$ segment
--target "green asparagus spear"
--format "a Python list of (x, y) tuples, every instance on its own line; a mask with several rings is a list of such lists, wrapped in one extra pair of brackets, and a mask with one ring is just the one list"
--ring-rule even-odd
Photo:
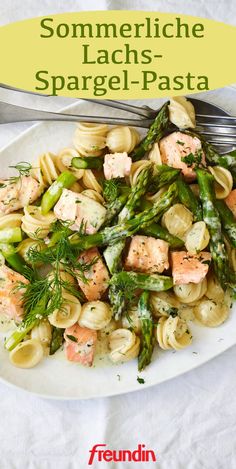
[(113, 307), (113, 313), (116, 320), (120, 318), (122, 314), (128, 303), (129, 303), (134, 299), (133, 294), (135, 289), (140, 289), (154, 291), (164, 291), (170, 289), (173, 285), (173, 281), (171, 277), (164, 276), (156, 274), (146, 274), (142, 273), (130, 272), (121, 271), (121, 272), (114, 274), (110, 281), (109, 296), (111, 303)]
[(169, 123), (169, 117), (168, 102), (163, 105), (163, 106), (158, 113), (145, 138), (141, 142), (133, 151), (129, 156), (135, 161), (142, 159), (146, 152), (151, 149), (152, 146), (155, 142), (160, 140), (164, 135)]
[(0, 230), (0, 243), (16, 243), (22, 241), (22, 232), (20, 227), (16, 227), (12, 228), (7, 228)]
[(236, 248), (236, 222), (233, 214), (227, 205), (223, 200), (216, 200), (215, 204), (220, 216), (223, 228), (228, 236), (229, 239), (233, 247)]
[(118, 215), (126, 203), (130, 192), (130, 190), (127, 186), (125, 189), (122, 189), (121, 194), (113, 201), (109, 203), (106, 207), (107, 209), (104, 224), (103, 222), (102, 228), (103, 228), (109, 225), (114, 218)]
[(72, 173), (68, 171), (63, 171), (59, 176), (48, 189), (44, 194), (42, 198), (41, 206), (41, 210), (43, 215), (47, 214), (50, 210), (56, 203), (59, 199), (61, 195), (64, 188), (68, 188), (72, 186), (75, 182), (77, 179)]
[(144, 228), (150, 224), (158, 215), (170, 207), (177, 194), (177, 188), (176, 183), (173, 183), (163, 195), (153, 205), (151, 209), (142, 212), (136, 215), (133, 219), (112, 227), (108, 227), (97, 233), (90, 235), (82, 236), (75, 234), (70, 237), (70, 241), (75, 247), (79, 247), (81, 250), (90, 248), (96, 246), (101, 246), (111, 244), (131, 236), (139, 230)]
[(141, 323), (141, 346), (138, 358), (138, 370), (141, 371), (148, 365), (150, 364), (152, 356), (154, 346), (153, 327), (153, 323), (152, 316), (149, 299), (149, 291), (144, 291), (141, 296), (139, 300), (138, 307), (139, 316)]
[(215, 206), (214, 181), (214, 177), (204, 169), (196, 169), (197, 176), (200, 192), (200, 197), (203, 208), (203, 218), (208, 228), (210, 235), (210, 249), (213, 261), (215, 273), (219, 280), (223, 288), (225, 288), (229, 275), (228, 268), (228, 262), (225, 244), (223, 238), (221, 224), (219, 214)]
[(35, 322), (30, 324), (31, 325), (25, 326), (19, 325), (17, 329), (8, 337), (4, 344), (4, 347), (9, 351), (13, 350), (20, 342), (22, 342), (25, 337), (33, 328), (33, 327), (37, 325), (38, 323), (36, 320)]
[(201, 221), (202, 219), (202, 209), (200, 201), (198, 199), (193, 192), (189, 186), (182, 178), (178, 178), (177, 182), (178, 190), (178, 196), (180, 200), (180, 202), (184, 205), (192, 212), (194, 217), (194, 221)]
[(157, 172), (153, 177), (150, 184), (149, 188), (149, 192), (152, 193), (156, 192), (163, 187), (163, 186), (168, 185), (176, 180), (179, 175), (181, 170), (170, 167), (167, 165), (157, 165), (156, 168)]
[[(152, 164), (146, 167), (139, 173), (136, 184), (132, 188), (127, 201), (125, 205), (120, 213), (118, 217), (118, 222), (121, 223), (131, 219), (133, 217), (135, 209), (141, 197), (146, 193), (149, 181), (151, 176), (152, 170)], [(122, 252), (125, 246), (125, 240), (121, 240), (115, 244), (107, 247), (103, 254), (106, 261), (107, 266), (110, 272), (113, 273), (117, 270), (120, 264)]]
[(52, 336), (50, 345), (50, 349), (49, 354), (52, 355), (60, 348), (63, 342), (64, 329), (55, 327), (53, 325), (52, 332)]
[(233, 152), (225, 155), (221, 155), (215, 150), (214, 146), (207, 142), (205, 140), (202, 136), (196, 135), (201, 139), (202, 145), (202, 147), (206, 157), (207, 163), (210, 165), (218, 165), (226, 168), (235, 167), (236, 167), (236, 159)]
[(0, 251), (6, 260), (10, 267), (11, 267), (16, 271), (24, 275), (25, 271), (25, 269), (27, 265), (22, 257), (18, 254), (16, 250), (12, 245), (8, 244), (1, 244), (0, 247)]
[(183, 240), (182, 240), (177, 237), (170, 234), (167, 229), (158, 224), (154, 222), (153, 223), (141, 230), (141, 234), (148, 236), (154, 237), (155, 238), (164, 240), (169, 243), (172, 248), (181, 248), (184, 244)]
[(104, 161), (102, 157), (98, 157), (88, 156), (86, 157), (76, 157), (72, 158), (71, 162), (71, 166), (77, 169), (95, 169), (100, 170), (104, 167), (103, 166)]

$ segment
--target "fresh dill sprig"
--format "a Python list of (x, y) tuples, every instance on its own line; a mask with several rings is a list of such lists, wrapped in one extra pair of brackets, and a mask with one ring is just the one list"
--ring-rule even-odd
[(32, 169), (32, 165), (28, 162), (20, 162), (15, 165), (10, 165), (9, 168), (15, 169), (19, 172), (18, 176), (13, 176), (9, 178), (9, 181), (12, 183), (18, 182), (22, 176), (30, 176), (30, 172)]
[[(25, 314), (23, 321), (23, 326), (28, 326), (40, 319), (48, 316), (56, 310), (62, 310), (64, 301), (63, 294), (66, 291), (81, 300), (82, 294), (69, 280), (65, 280), (64, 273), (68, 273), (76, 279), (80, 278), (84, 282), (88, 281), (85, 275), (86, 271), (90, 270), (92, 266), (98, 261), (95, 257), (92, 262), (86, 263), (78, 259), (79, 250), (71, 245), (69, 238), (71, 231), (68, 224), (58, 224), (53, 227), (54, 232), (59, 234), (56, 245), (52, 248), (48, 248), (40, 250), (36, 247), (31, 247), (28, 252), (28, 258), (32, 266), (27, 273), (27, 277), (30, 281), (28, 284), (20, 283), (17, 288), (22, 290), (24, 289), (23, 297)], [(47, 277), (39, 277), (35, 268), (38, 263), (46, 265), (52, 266), (52, 270)]]
[(115, 178), (108, 180), (104, 180), (103, 185), (103, 195), (107, 203), (111, 203), (111, 202), (115, 201), (120, 194), (120, 188), (122, 184), (123, 180), (120, 178)]

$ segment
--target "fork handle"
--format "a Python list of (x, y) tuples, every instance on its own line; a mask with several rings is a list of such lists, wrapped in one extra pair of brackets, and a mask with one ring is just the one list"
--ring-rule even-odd
[(158, 110), (154, 110), (150, 108), (147, 106), (143, 106), (141, 107), (113, 100), (106, 100), (86, 99), (80, 98), (80, 99), (109, 107), (110, 107), (128, 112), (135, 114), (141, 117), (142, 118), (155, 118), (158, 112)]
[(4, 124), (16, 122), (37, 121), (63, 121), (80, 122), (101, 123), (105, 123), (113, 125), (128, 125), (137, 127), (148, 128), (154, 120), (150, 119), (128, 119), (98, 116), (90, 116), (60, 113), (37, 110), (23, 107), (3, 102), (0, 102), (0, 124)]

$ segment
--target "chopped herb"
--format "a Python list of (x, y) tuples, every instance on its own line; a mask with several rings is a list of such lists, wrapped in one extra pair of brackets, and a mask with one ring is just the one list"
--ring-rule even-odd
[(67, 335), (69, 334), (66, 335), (67, 337), (68, 338), (72, 341), (77, 343), (78, 342), (76, 337), (72, 336), (74, 335)]
[(118, 381), (122, 380), (121, 379), (121, 377), (118, 373), (117, 375)]
[(191, 153), (181, 158), (182, 161), (189, 167), (193, 166), (197, 167), (201, 166), (202, 162), (202, 158), (203, 154), (202, 150), (198, 150), (195, 154)]
[(186, 145), (185, 144), (183, 141), (177, 140), (176, 143), (182, 146)]
[(145, 382), (145, 381), (142, 377), (141, 379), (138, 375), (137, 380), (139, 384), (144, 384)]

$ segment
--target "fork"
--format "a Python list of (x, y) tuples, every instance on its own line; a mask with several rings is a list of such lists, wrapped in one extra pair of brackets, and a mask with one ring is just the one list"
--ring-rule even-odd
[[(103, 123), (114, 125), (125, 125), (145, 128), (149, 128), (159, 111), (146, 106), (141, 107), (125, 103), (112, 100), (107, 100), (85, 99), (87, 101), (97, 104), (110, 107), (137, 115), (137, 119), (100, 116), (89, 116), (45, 111), (28, 108), (0, 101), (0, 124), (16, 122), (37, 121), (64, 121), (80, 122)], [(219, 152), (223, 154), (236, 149), (236, 117), (229, 116), (220, 108), (204, 101), (188, 98), (199, 108), (204, 110), (209, 109), (210, 112), (213, 109), (219, 111), (221, 115), (202, 112), (196, 112), (196, 120), (197, 126), (193, 130), (205, 136), (207, 140), (215, 146)], [(13, 91), (28, 93), (17, 88), (13, 88), (0, 83), (0, 87), (9, 89)], [(39, 95), (39, 93), (32, 92), (28, 94), (34, 94)], [(50, 96), (40, 95), (45, 98)]]

